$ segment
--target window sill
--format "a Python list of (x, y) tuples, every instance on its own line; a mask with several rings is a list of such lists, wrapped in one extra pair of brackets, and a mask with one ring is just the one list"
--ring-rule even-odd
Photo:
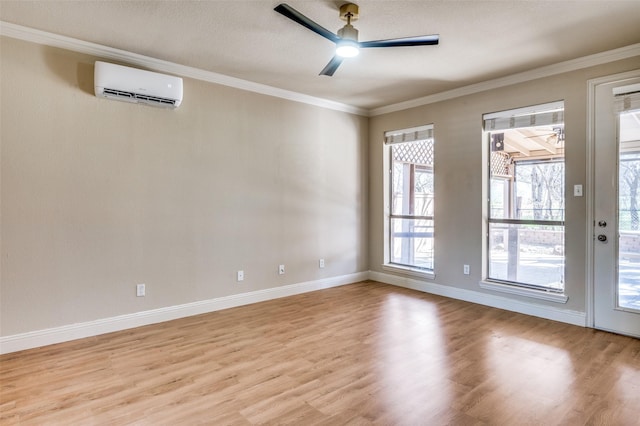
[(435, 273), (427, 271), (423, 269), (415, 268), (410, 267), (406, 266), (391, 264), (383, 264), (382, 267), (383, 270), (391, 272), (400, 273), (420, 278), (435, 279)]
[(500, 292), (545, 300), (557, 303), (566, 303), (569, 297), (564, 294), (548, 292), (543, 290), (537, 290), (519, 287), (488, 281), (480, 281), (479, 286), (484, 289)]

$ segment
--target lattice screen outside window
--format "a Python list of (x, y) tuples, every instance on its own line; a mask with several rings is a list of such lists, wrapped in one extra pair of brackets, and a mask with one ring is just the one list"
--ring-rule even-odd
[(493, 176), (506, 177), (511, 178), (513, 175), (511, 166), (512, 162), (510, 155), (508, 153), (501, 151), (495, 151), (491, 153), (490, 161), (491, 175)]
[(411, 143), (398, 144), (393, 148), (394, 161), (417, 164), (420, 165), (433, 166), (434, 152), (434, 146), (433, 139), (426, 140), (422, 140)]

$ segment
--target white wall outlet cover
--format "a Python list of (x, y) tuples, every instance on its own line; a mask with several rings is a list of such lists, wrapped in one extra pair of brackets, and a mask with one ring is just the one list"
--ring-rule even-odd
[(136, 296), (138, 297), (142, 297), (146, 295), (146, 288), (145, 284), (137, 284), (136, 287)]
[(574, 186), (574, 196), (579, 197), (583, 196), (583, 187), (581, 184), (577, 184), (575, 185)]

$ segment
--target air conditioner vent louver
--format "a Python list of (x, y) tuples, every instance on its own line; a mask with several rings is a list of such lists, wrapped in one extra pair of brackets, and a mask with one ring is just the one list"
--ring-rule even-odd
[(147, 102), (151, 104), (155, 104), (170, 105), (175, 106), (177, 100), (151, 96), (137, 93), (130, 92), (107, 88), (105, 88), (103, 92), (105, 95), (109, 95), (122, 98), (128, 98), (132, 100), (134, 99)]

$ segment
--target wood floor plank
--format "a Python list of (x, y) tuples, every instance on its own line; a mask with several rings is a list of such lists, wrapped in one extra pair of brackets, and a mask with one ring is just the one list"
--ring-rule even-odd
[(640, 424), (640, 340), (537, 318), (368, 281), (31, 350), (0, 356), (0, 425), (80, 424), (139, 425), (211, 424), (224, 425), (280, 424), (305, 425), (569, 425), (590, 424), (625, 425)]

